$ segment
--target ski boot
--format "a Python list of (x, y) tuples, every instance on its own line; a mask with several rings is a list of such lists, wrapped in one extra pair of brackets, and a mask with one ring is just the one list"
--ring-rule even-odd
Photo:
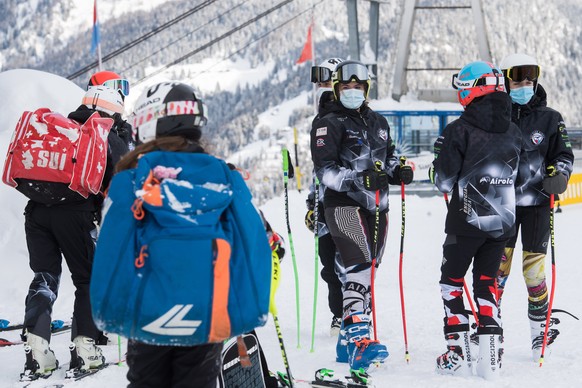
[(357, 313), (347, 317), (344, 321), (344, 325), (348, 342), (348, 362), (351, 370), (360, 370), (362, 367), (366, 372), (370, 366), (375, 363), (381, 363), (387, 358), (389, 354), (385, 345), (379, 343), (379, 341), (370, 339), (369, 316), (361, 313)]
[(328, 387), (337, 388), (345, 388), (345, 383), (338, 379), (333, 379), (334, 371), (330, 369), (321, 368), (315, 372), (315, 379), (309, 384), (313, 387), (320, 388), (330, 388)]
[(477, 374), (487, 380), (495, 380), (500, 376), (501, 361), (503, 350), (501, 346), (502, 340), (502, 328), (498, 327), (487, 327), (478, 327), (479, 347), (479, 355), (476, 368)]
[(69, 346), (71, 356), (71, 360), (69, 369), (66, 373), (66, 378), (76, 378), (86, 373), (90, 369), (99, 369), (105, 366), (105, 359), (100, 348), (96, 346), (94, 340), (85, 336), (77, 336)]
[(458, 332), (452, 332), (444, 335), (447, 342), (447, 351), (436, 359), (436, 364), (437, 373), (442, 374), (465, 376), (469, 376), (472, 375), (472, 363), (470, 346), (471, 346), (470, 336), (468, 331), (462, 331)]
[(342, 318), (334, 316), (332, 319), (330, 327), (330, 336), (335, 337), (339, 335), (341, 328)]
[(337, 342), (336, 347), (336, 362), (341, 363), (348, 363), (348, 341), (346, 336), (346, 332), (344, 326), (343, 319), (341, 322), (340, 330), (338, 334)]
[[(534, 362), (540, 362), (541, 352), (543, 344), (546, 321), (535, 321), (530, 319), (530, 323), (532, 346), (532, 357)], [(560, 333), (558, 329), (551, 327), (560, 324), (560, 319), (551, 317), (550, 319), (550, 328), (548, 329), (547, 340), (546, 346), (544, 352), (544, 358), (548, 358), (551, 353), (551, 346)]]
[(41, 337), (31, 333), (26, 333), (26, 342), (24, 348), (26, 356), (26, 362), (24, 368), (24, 372), (20, 374), (21, 381), (26, 381), (35, 380), (39, 378), (48, 378), (58, 367), (58, 362), (53, 351), (50, 349), (48, 341)]

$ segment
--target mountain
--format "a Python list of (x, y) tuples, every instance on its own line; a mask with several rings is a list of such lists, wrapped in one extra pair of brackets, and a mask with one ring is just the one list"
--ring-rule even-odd
[[(346, 2), (342, 0), (289, 0), (274, 2), (270, 0), (229, 0), (192, 2), (187, 0), (99, 0), (99, 9), (103, 56), (113, 52), (177, 18), (187, 15), (177, 23), (104, 63), (105, 67), (121, 73), (132, 82), (132, 92), (127, 102), (127, 114), (144, 87), (160, 80), (175, 79), (190, 83), (201, 89), (209, 111), (208, 137), (214, 152), (224, 157), (236, 155), (236, 163), (247, 170), (255, 167), (267, 158), (265, 143), (276, 144), (292, 127), (296, 126), (305, 145), (313, 111), (310, 98), (309, 64), (295, 64), (306, 38), (307, 28), (312, 16), (315, 22), (314, 37), (317, 61), (333, 56), (348, 58), (348, 28)], [(492, 55), (497, 63), (510, 52), (522, 51), (537, 56), (542, 68), (541, 84), (547, 89), (550, 105), (559, 109), (570, 126), (582, 126), (582, 111), (576, 107), (582, 96), (577, 85), (582, 73), (579, 59), (582, 54), (582, 27), (578, 22), (582, 16), (582, 3), (576, 0), (520, 0), (509, 3), (499, 0), (482, 2)], [(90, 54), (93, 0), (4, 0), (0, 5), (0, 69), (32, 68), (67, 77), (97, 59)], [(460, 68), (466, 63), (478, 59), (472, 15), (468, 9), (450, 9), (459, 1), (418, 1), (423, 8), (417, 10), (410, 52), (409, 68)], [(378, 65), (378, 86), (380, 99), (389, 96), (403, 1), (381, 2)], [(450, 88), (451, 71), (414, 71), (407, 76), (412, 97), (418, 88)], [(273, 173), (260, 171), (254, 186), (268, 186), (263, 189), (253, 188), (261, 203), (282, 189), (282, 184)], [(296, 98), (302, 99), (289, 114), (267, 127), (259, 122), (259, 114)], [(368, 23), (369, 1), (359, 1), (358, 18), (362, 51), (368, 46)], [(150, 78), (143, 78), (184, 56), (188, 59)], [(89, 72), (72, 80), (84, 88)], [(258, 148), (258, 154), (239, 154), (245, 147)], [(305, 152), (298, 157), (302, 166), (309, 164), (309, 155)], [(249, 25), (235, 32), (236, 27), (251, 21)], [(305, 171), (305, 182), (309, 181), (309, 171)], [(261, 147), (252, 145), (263, 139)]]

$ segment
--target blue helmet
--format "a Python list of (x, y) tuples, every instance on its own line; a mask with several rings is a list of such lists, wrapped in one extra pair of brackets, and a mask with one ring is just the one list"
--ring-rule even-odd
[(452, 83), (454, 88), (458, 90), (458, 99), (460, 104), (465, 107), (471, 103), (476, 98), (498, 91), (505, 91), (505, 84), (503, 75), (500, 69), (491, 63), (483, 61), (476, 61), (465, 65), (458, 74), (453, 75)]

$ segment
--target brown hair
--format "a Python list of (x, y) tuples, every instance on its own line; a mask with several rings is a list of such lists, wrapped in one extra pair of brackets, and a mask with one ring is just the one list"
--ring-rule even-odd
[(160, 137), (145, 143), (139, 145), (132, 151), (128, 153), (115, 165), (115, 173), (128, 169), (135, 168), (140, 157), (144, 154), (155, 151), (186, 152), (206, 153), (201, 144), (181, 136), (166, 136), (164, 137)]

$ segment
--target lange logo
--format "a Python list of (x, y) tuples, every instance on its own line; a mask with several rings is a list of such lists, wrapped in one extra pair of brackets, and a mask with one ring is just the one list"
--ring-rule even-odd
[(486, 176), (480, 177), (479, 184), (502, 185), (513, 185), (515, 181), (511, 178), (501, 178)]
[(144, 326), (142, 329), (149, 332), (162, 335), (167, 335), (186, 336), (193, 335), (200, 325), (202, 321), (198, 320), (183, 320), (184, 316), (191, 310), (193, 306), (192, 304), (184, 305), (178, 304), (173, 307), (167, 312), (159, 318)]

